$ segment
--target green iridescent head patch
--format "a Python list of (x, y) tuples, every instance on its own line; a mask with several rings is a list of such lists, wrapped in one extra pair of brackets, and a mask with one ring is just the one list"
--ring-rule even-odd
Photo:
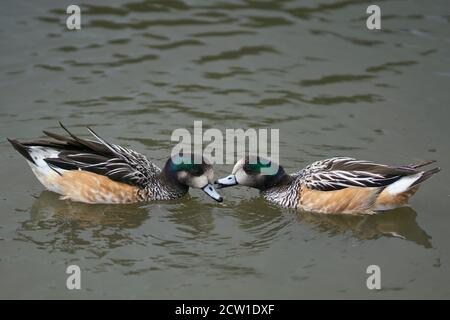
[(195, 163), (195, 159), (194, 156), (190, 155), (185, 156), (183, 155), (177, 155), (172, 158), (172, 160), (170, 164), (170, 170), (175, 172), (182, 171), (201, 171), (202, 169), (202, 164), (199, 164)]
[[(278, 165), (277, 165), (271, 161), (263, 159), (263, 161), (259, 157), (256, 159), (251, 159), (247, 160), (251, 163), (247, 163), (244, 165), (244, 169), (247, 173), (252, 174), (258, 174), (262, 173), (266, 175), (273, 175), (277, 173), (278, 171)], [(254, 162), (250, 161), (253, 160)]]

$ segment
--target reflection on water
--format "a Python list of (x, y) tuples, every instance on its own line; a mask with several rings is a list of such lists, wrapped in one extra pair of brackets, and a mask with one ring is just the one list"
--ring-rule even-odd
[[(224, 255), (246, 254), (266, 249), (277, 239), (287, 237), (292, 231), (289, 227), (294, 223), (300, 223), (312, 226), (316, 230), (333, 235), (340, 234), (348, 234), (360, 240), (370, 240), (385, 236), (403, 239), (428, 248), (432, 247), (431, 238), (416, 222), (417, 214), (410, 206), (374, 215), (355, 216), (347, 215), (328, 215), (288, 210), (269, 204), (259, 197), (242, 201), (233, 207), (233, 212), (228, 212), (237, 220), (239, 227), (246, 233), (237, 240), (217, 228), (217, 222), (212, 211), (214, 204), (208, 205), (188, 196), (180, 203), (167, 204), (170, 214), (166, 219), (172, 224), (173, 231), (165, 233), (157, 232), (147, 234), (152, 243), (164, 247), (176, 255), (182, 253), (197, 257), (205, 252), (195, 252), (198, 241), (206, 241), (219, 247), (228, 242), (235, 243), (233, 247), (226, 248)], [(126, 230), (138, 228), (144, 223), (157, 223), (150, 219), (152, 205), (133, 204), (129, 205), (92, 205), (60, 200), (58, 195), (45, 190), (34, 202), (31, 208), (30, 219), (23, 222), (19, 231), (27, 240), (37, 243), (43, 249), (56, 249), (59, 244), (64, 251), (71, 242), (71, 251), (77, 245), (91, 245), (96, 246), (95, 242), (108, 240), (108, 246), (114, 247), (127, 244), (132, 240)], [(47, 235), (48, 241), (36, 240), (26, 231), (51, 230)], [(88, 240), (83, 235), (86, 230), (92, 230), (92, 239)], [(35, 233), (40, 237), (41, 233)]]
[[(277, 207), (266, 203), (262, 198), (255, 198), (255, 199), (243, 201), (235, 208), (236, 214), (239, 215), (241, 227), (248, 231), (259, 235), (258, 243), (264, 243), (265, 240), (269, 242), (278, 237), (283, 237), (283, 230), (286, 231), (286, 227), (295, 222), (302, 223), (314, 227), (315, 230), (333, 235), (342, 234), (349, 234), (359, 240), (367, 240), (376, 239), (384, 236), (389, 237), (394, 237), (413, 242), (426, 248), (432, 248), (431, 238), (418, 224), (416, 220), (417, 214), (411, 207), (405, 207), (372, 215), (330, 215), (283, 209)], [(291, 219), (286, 219), (284, 215), (290, 215), (298, 218), (297, 220)], [(255, 212), (255, 208), (262, 208), (259, 210)]]
[[(382, 31), (369, 31), (365, 24), (369, 0), (277, 0), (193, 1), (177, 0), (81, 1), (82, 30), (70, 33), (65, 29), (66, 5), (56, 1), (18, 1), (0, 1), (0, 11), (9, 13), (0, 20), (2, 38), (7, 45), (0, 49), (0, 136), (28, 139), (39, 137), (41, 130), (58, 131), (57, 121), (62, 121), (83, 135), (85, 126), (91, 126), (105, 138), (143, 153), (162, 166), (172, 147), (170, 136), (175, 128), (192, 129), (194, 121), (202, 120), (204, 128), (274, 128), (280, 130), (280, 160), (290, 173), (313, 161), (333, 156), (349, 156), (389, 163), (403, 163), (430, 158), (444, 163), (450, 156), (448, 145), (449, 98), (447, 84), (450, 60), (448, 0), (437, 0), (427, 7), (419, 1), (382, 1)], [(61, 293), (56, 289), (41, 288), (38, 279), (51, 279), (45, 272), (62, 261), (81, 259), (92, 270), (151, 284), (161, 282), (154, 297), (173, 297), (181, 289), (180, 298), (191, 297), (193, 292), (222, 293), (222, 297), (247, 290), (241, 297), (250, 298), (254, 292), (273, 298), (298, 298), (306, 278), (317, 280), (309, 284), (328, 297), (370, 294), (357, 286), (342, 292), (325, 281), (323, 266), (330, 265), (350, 283), (355, 282), (345, 275), (360, 274), (362, 264), (389, 260), (391, 273), (405, 274), (406, 282), (416, 278), (418, 271), (439, 279), (428, 285), (437, 297), (443, 290), (442, 274), (435, 274), (435, 262), (437, 252), (448, 252), (448, 237), (442, 227), (448, 224), (448, 216), (440, 214), (449, 208), (445, 171), (428, 182), (413, 200), (414, 209), (404, 208), (373, 216), (327, 216), (290, 211), (273, 206), (244, 189), (226, 190), (223, 204), (211, 203), (197, 191), (175, 201), (123, 206), (89, 205), (60, 201), (56, 195), (44, 191), (32, 204), (29, 194), (42, 190), (13, 149), (0, 142), (0, 178), (7, 179), (12, 171), (17, 181), (1, 194), (6, 204), (0, 215), (1, 264), (6, 263), (7, 278), (17, 282), (30, 261), (44, 261), (35, 271), (41, 273), (17, 290), (24, 292), (33, 285), (35, 297)], [(403, 297), (418, 297), (418, 281), (391, 285), (402, 288)], [(123, 293), (123, 282), (108, 281), (103, 292), (97, 285), (99, 298), (105, 291)], [(367, 259), (347, 251), (355, 238)], [(10, 214), (18, 207), (30, 207), (30, 213)], [(232, 169), (218, 165), (216, 175), (226, 174)], [(313, 264), (307, 276), (296, 267)], [(333, 254), (347, 249), (345, 260)]]
[(19, 239), (33, 243), (40, 249), (47, 251), (57, 251), (73, 253), (92, 249), (101, 250), (96, 252), (102, 254), (107, 250), (133, 243), (138, 243), (139, 239), (134, 239), (130, 236), (129, 229), (134, 229), (138, 227), (149, 218), (148, 210), (137, 205), (119, 205), (115, 206), (103, 205), (92, 205), (61, 200), (57, 194), (45, 190), (34, 202), (30, 210), (30, 219), (23, 222), (18, 230)]
[(256, 252), (260, 250), (263, 250), (271, 245), (276, 239), (288, 237), (289, 233), (292, 232), (290, 225), (295, 222), (294, 215), (290, 215), (288, 211), (268, 203), (260, 197), (255, 197), (257, 198), (242, 201), (233, 206), (233, 214), (239, 222), (239, 227), (251, 236), (241, 242), (241, 246), (250, 252)]
[(34, 229), (45, 228), (46, 222), (53, 221), (62, 224), (69, 222), (73, 222), (79, 229), (92, 227), (100, 225), (111, 227), (128, 228), (135, 228), (141, 225), (149, 216), (148, 210), (137, 204), (125, 205), (105, 205), (101, 204), (95, 205), (67, 201), (59, 199), (59, 195), (49, 191), (43, 191), (40, 195), (34, 202), (30, 210), (31, 214), (30, 220), (26, 221), (23, 225), (23, 229)]
[(214, 230), (214, 219), (211, 206), (191, 198), (188, 203), (183, 203), (180, 205), (175, 205), (169, 209), (170, 213), (169, 221), (173, 223), (177, 226), (177, 229), (186, 233), (187, 237), (192, 238), (208, 238)]
[(426, 248), (432, 248), (431, 238), (418, 224), (416, 220), (417, 214), (411, 207), (404, 207), (386, 212), (372, 215), (359, 216), (341, 215), (327, 215), (302, 212), (300, 216), (301, 221), (315, 225), (318, 230), (334, 234), (343, 234), (349, 232), (358, 239), (363, 240), (376, 239), (383, 236), (400, 238), (406, 240), (411, 241)]

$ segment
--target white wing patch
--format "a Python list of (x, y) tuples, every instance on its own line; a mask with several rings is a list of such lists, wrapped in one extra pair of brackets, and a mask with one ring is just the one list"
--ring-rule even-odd
[(29, 146), (28, 149), (30, 155), (35, 163), (27, 161), (36, 177), (42, 185), (43, 185), (49, 190), (57, 193), (62, 194), (62, 190), (56, 184), (52, 183), (53, 179), (56, 179), (60, 173), (64, 172), (64, 170), (50, 167), (46, 161), (43, 160), (46, 158), (51, 158), (58, 157), (59, 151), (49, 148), (38, 146)]
[(47, 170), (45, 169), (51, 170), (47, 163), (43, 160), (46, 158), (57, 158), (60, 152), (60, 151), (50, 148), (43, 147), (39, 146), (29, 146), (27, 148), (29, 152), (30, 156), (31, 156), (35, 163), (34, 165), (42, 169), (43, 170)]
[(423, 174), (423, 172), (414, 175), (408, 176), (406, 176), (393, 183), (386, 188), (387, 192), (389, 192), (389, 194), (394, 195), (407, 191), (413, 183), (419, 179)]

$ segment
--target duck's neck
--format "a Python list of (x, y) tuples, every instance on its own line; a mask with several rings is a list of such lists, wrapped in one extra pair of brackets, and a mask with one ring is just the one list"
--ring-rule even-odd
[(187, 193), (189, 189), (189, 187), (178, 182), (174, 176), (170, 174), (165, 170), (162, 170), (159, 174), (155, 176), (154, 180), (150, 181), (150, 182), (144, 190), (145, 194), (146, 200), (167, 200), (179, 198)]
[(259, 188), (261, 192), (263, 192), (269, 190), (282, 188), (288, 185), (292, 182), (293, 178), (293, 177), (287, 174), (283, 171), (281, 171), (281, 172), (274, 176), (269, 177), (269, 178), (262, 187)]
[(189, 188), (188, 186), (180, 183), (173, 174), (168, 173), (167, 170), (163, 170), (158, 177), (161, 183), (163, 189), (171, 193), (172, 194), (177, 194), (178, 196), (182, 196), (188, 192)]
[(297, 206), (299, 194), (298, 188), (295, 177), (284, 173), (275, 183), (260, 190), (261, 194), (266, 200), (277, 204), (281, 206), (286, 207), (293, 208)]

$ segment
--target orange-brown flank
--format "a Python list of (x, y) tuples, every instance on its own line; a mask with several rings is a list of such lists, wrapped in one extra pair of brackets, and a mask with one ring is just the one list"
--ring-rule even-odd
[(387, 210), (397, 208), (406, 205), (410, 197), (416, 193), (419, 187), (419, 185), (402, 193), (391, 195), (386, 189), (376, 188), (363, 188), (353, 187), (340, 190), (330, 191), (324, 191), (312, 190), (302, 186), (300, 192), (300, 201), (298, 207), (304, 210), (325, 213), (361, 213), (370, 212), (373, 210)]
[(364, 188), (354, 187), (331, 191), (321, 191), (309, 189), (302, 185), (300, 192), (300, 201), (298, 207), (304, 210), (325, 213), (361, 213), (370, 211), (380, 191), (380, 188)]
[(406, 205), (408, 202), (409, 198), (415, 194), (419, 188), (419, 186), (416, 186), (404, 192), (397, 194), (394, 195), (390, 194), (385, 188), (383, 191), (377, 199), (375, 205), (376, 208), (382, 207), (385, 209), (397, 208), (398, 207)]
[(88, 203), (130, 203), (138, 201), (138, 188), (124, 183), (114, 181), (104, 176), (85, 171), (66, 171), (61, 176), (57, 175), (54, 175), (49, 183), (54, 184), (60, 189), (64, 199)]

